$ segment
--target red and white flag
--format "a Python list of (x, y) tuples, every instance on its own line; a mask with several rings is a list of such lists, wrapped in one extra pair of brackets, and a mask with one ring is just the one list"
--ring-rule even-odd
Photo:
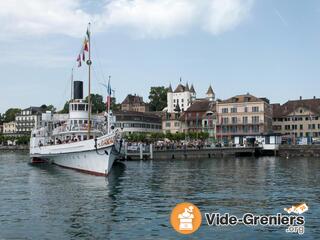
[(81, 55), (79, 54), (77, 59), (78, 65), (78, 67), (81, 67)]

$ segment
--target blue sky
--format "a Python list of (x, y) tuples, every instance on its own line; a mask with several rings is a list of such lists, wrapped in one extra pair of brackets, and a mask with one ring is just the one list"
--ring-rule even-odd
[[(15, 0), (3, 0), (0, 4), (0, 50), (1, 54), (0, 65), (1, 72), (0, 113), (11, 107), (22, 108), (44, 104), (54, 104), (59, 110), (70, 95), (70, 76), (71, 68), (76, 65), (76, 58), (84, 36), (87, 22), (92, 21), (93, 92), (105, 95), (105, 91), (100, 83), (105, 82), (110, 74), (117, 101), (121, 102), (128, 93), (141, 95), (147, 100), (150, 87), (162, 85), (167, 86), (171, 83), (175, 88), (181, 76), (183, 82), (193, 83), (198, 97), (203, 97), (209, 85), (213, 86), (217, 97), (222, 99), (248, 92), (259, 97), (267, 97), (273, 102), (284, 102), (291, 99), (319, 97), (320, 55), (320, 1), (272, 0), (267, 1), (249, 0), (107, 0), (103, 1), (65, 0), (48, 1), (38, 0), (21, 1)], [(75, 67), (75, 79), (87, 80), (86, 68)]]

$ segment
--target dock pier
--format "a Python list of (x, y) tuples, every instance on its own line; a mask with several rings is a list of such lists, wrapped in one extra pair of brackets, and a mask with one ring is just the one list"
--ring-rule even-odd
[(204, 148), (195, 148), (177, 149), (169, 148), (159, 149), (155, 150), (153, 144), (147, 145), (139, 143), (136, 147), (128, 146), (128, 143), (124, 144), (123, 160), (147, 160), (151, 159), (160, 160), (183, 159), (198, 159), (223, 157), (232, 156), (258, 156), (262, 155), (262, 147), (226, 147)]

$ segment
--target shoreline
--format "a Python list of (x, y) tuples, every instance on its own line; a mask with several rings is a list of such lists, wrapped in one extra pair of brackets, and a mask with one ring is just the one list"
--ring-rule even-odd
[[(288, 157), (320, 157), (320, 145), (280, 145), (278, 150), (274, 151), (264, 151), (258, 148), (249, 148), (245, 152), (243, 148), (219, 148), (189, 149), (184, 150), (180, 149), (176, 149), (154, 150), (153, 152), (155, 160), (172, 159), (176, 159), (207, 158), (221, 157), (232, 156), (256, 156), (256, 157), (268, 155), (275, 156), (290, 158)], [(11, 151), (29, 151), (29, 145), (16, 145), (14, 146), (0, 146), (0, 152)], [(136, 158), (131, 159), (136, 161)]]
[(0, 146), (0, 151), (28, 151), (29, 149), (29, 145), (17, 145), (13, 146)]

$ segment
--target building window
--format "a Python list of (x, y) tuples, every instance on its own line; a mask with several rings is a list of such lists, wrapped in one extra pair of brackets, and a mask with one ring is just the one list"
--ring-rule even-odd
[(228, 108), (222, 108), (222, 113), (228, 113)]
[(246, 116), (244, 117), (243, 118), (243, 124), (248, 124), (248, 117)]
[(252, 130), (254, 130), (252, 131), (256, 133), (259, 132), (259, 126), (255, 125), (254, 125)]
[(170, 122), (166, 122), (166, 127), (170, 127), (171, 126)]
[(222, 128), (222, 132), (225, 133), (229, 132), (228, 131), (228, 127), (224, 126)]
[(237, 133), (237, 126), (232, 126), (231, 131), (233, 133)]
[(224, 124), (228, 124), (228, 118), (226, 117), (224, 118), (222, 118), (222, 123)]
[(248, 107), (244, 107), (244, 112), (248, 112)]
[(237, 117), (232, 117), (232, 124), (237, 124)]
[(303, 125), (300, 125), (300, 130), (303, 130)]
[(238, 108), (235, 107), (231, 108), (231, 113), (237, 113), (237, 109)]
[(252, 112), (259, 112), (259, 107), (252, 107)]
[(259, 123), (259, 116), (253, 116), (252, 119), (252, 123)]

